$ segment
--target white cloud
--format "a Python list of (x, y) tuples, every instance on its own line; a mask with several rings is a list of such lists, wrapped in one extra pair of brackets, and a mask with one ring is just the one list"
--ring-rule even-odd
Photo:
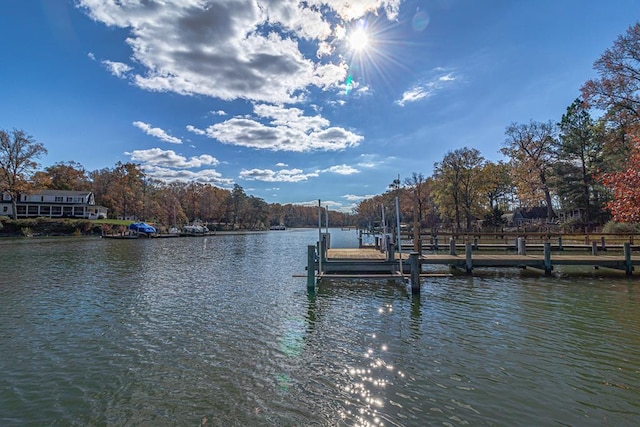
[(211, 111), (210, 114), (214, 116), (224, 116), (228, 114), (223, 110), (218, 110), (216, 111)]
[[(202, 0), (168, 0), (161, 2), (78, 0), (79, 6), (93, 19), (106, 25), (125, 29), (129, 33), (125, 41), (130, 46), (132, 59), (144, 72), (134, 72), (124, 64), (112, 62), (106, 63), (112, 73), (121, 76), (128, 72), (135, 85), (147, 90), (204, 95), (226, 100), (245, 99), (264, 102), (287, 103), (303, 100), (309, 87), (316, 87), (326, 91), (346, 78), (346, 67), (343, 56), (330, 56), (333, 43), (340, 39), (340, 28), (368, 13), (385, 14), (389, 20), (395, 20), (402, 0), (310, 0), (303, 2), (296, 0), (271, 1), (261, 0), (206, 1)], [(316, 43), (318, 55), (314, 58), (306, 58), (300, 50), (301, 41)], [(341, 19), (340, 23), (331, 22), (337, 17)]]
[(362, 168), (373, 168), (383, 164), (387, 161), (394, 159), (394, 157), (388, 157), (384, 159), (380, 159), (380, 156), (376, 154), (360, 154), (360, 160), (356, 165)]
[(304, 152), (318, 150), (334, 151), (358, 146), (363, 137), (343, 128), (331, 126), (328, 120), (319, 115), (311, 116), (305, 116), (303, 111), (297, 108), (286, 108), (281, 106), (262, 104), (256, 104), (254, 108), (255, 117), (234, 117), (226, 121), (212, 125), (206, 131), (208, 136), (226, 144), (278, 151), (285, 151)]
[(205, 131), (195, 127), (192, 125), (187, 125), (186, 128), (188, 131), (194, 133), (198, 135), (205, 135), (206, 133)]
[(255, 180), (267, 182), (296, 182), (305, 181), (312, 177), (317, 177), (319, 173), (309, 173), (305, 174), (303, 170), (297, 169), (289, 169), (291, 170), (284, 169), (276, 171), (268, 169), (253, 169), (249, 170), (243, 169), (240, 173), (240, 177), (247, 180)]
[(375, 195), (361, 195), (363, 196), (348, 194), (347, 195), (343, 195), (342, 197), (349, 201), (355, 202), (357, 201), (361, 201), (367, 199), (369, 199), (375, 197)]
[(283, 168), (283, 167), (287, 167), (288, 165), (285, 163), (280, 162), (276, 164), (276, 167)]
[(329, 168), (323, 170), (323, 172), (328, 172), (337, 174), (342, 175), (350, 175), (359, 173), (361, 172), (357, 169), (345, 164), (341, 164), (343, 165), (336, 165)]
[(187, 159), (186, 157), (177, 154), (172, 150), (163, 150), (159, 148), (153, 148), (146, 150), (135, 150), (130, 153), (124, 153), (130, 156), (132, 161), (141, 162), (146, 165), (176, 168), (198, 168), (200, 167), (219, 164), (219, 161), (211, 155), (205, 154)]
[(427, 91), (425, 87), (417, 86), (405, 91), (400, 99), (396, 101), (396, 104), (403, 107), (410, 102), (415, 102), (430, 96), (431, 93)]
[[(132, 70), (132, 67), (124, 63), (120, 62), (116, 62), (107, 60), (103, 60), (102, 63), (113, 75), (119, 78), (123, 78), (127, 77), (127, 73)], [(93, 56), (92, 59), (96, 59)]]
[(168, 134), (163, 130), (161, 128), (153, 127), (151, 125), (141, 121), (134, 121), (133, 125), (137, 127), (147, 134), (155, 137), (163, 141), (176, 144), (182, 144), (182, 139), (172, 136)]
[[(219, 161), (211, 155), (205, 154), (188, 158), (184, 156), (177, 154), (172, 150), (163, 150), (159, 148), (153, 148), (146, 150), (136, 150), (124, 153), (135, 162), (140, 162), (142, 170), (151, 178), (161, 181), (168, 182), (191, 182), (208, 183), (223, 188), (230, 188), (235, 183), (232, 179), (224, 178), (222, 174), (211, 168), (206, 167), (218, 165)], [(194, 169), (197, 168), (203, 168), (195, 171), (187, 169)]]
[(402, 97), (394, 102), (403, 108), (407, 103), (416, 102), (431, 96), (436, 92), (445, 88), (446, 85), (450, 84), (458, 79), (456, 75), (452, 72), (444, 73), (442, 69), (434, 70), (441, 73), (424, 82), (418, 83), (403, 93)]
[(219, 187), (226, 188), (233, 186), (234, 182), (232, 179), (223, 178), (220, 173), (213, 169), (205, 169), (197, 171), (192, 171), (184, 169), (177, 170), (158, 166), (148, 165), (143, 165), (142, 168), (147, 175), (154, 179), (166, 182), (195, 182), (212, 184)]

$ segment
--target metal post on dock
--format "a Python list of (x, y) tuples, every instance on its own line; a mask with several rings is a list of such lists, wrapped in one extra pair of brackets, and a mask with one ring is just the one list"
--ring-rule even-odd
[(559, 236), (558, 239), (558, 249), (559, 251), (563, 251), (563, 243), (562, 236)]
[(602, 251), (606, 250), (605, 241), (605, 237), (603, 236), (601, 236), (601, 249)]
[(598, 250), (597, 241), (593, 240), (595, 241), (590, 242), (592, 243), (592, 255), (596, 256), (598, 254)]
[(411, 284), (412, 294), (420, 294), (420, 272), (419, 253), (415, 252), (411, 252), (409, 255), (409, 260), (411, 272)]
[(471, 274), (473, 269), (472, 256), (472, 243), (470, 242), (466, 242), (465, 251), (465, 258), (466, 256), (465, 265), (467, 274)]
[(625, 265), (625, 272), (628, 276), (632, 275), (632, 273), (634, 269), (633, 264), (631, 258), (631, 245), (629, 242), (625, 242), (623, 246), (624, 247)]
[(315, 287), (315, 245), (308, 245), (308, 254), (307, 277), (307, 289), (312, 291)]
[(453, 237), (450, 238), (449, 247), (449, 254), (452, 255), (456, 255), (456, 247), (455, 238)]
[(438, 237), (439, 236), (434, 236), (433, 241), (433, 249), (434, 251), (438, 251), (439, 250)]
[(551, 258), (551, 246), (550, 242), (545, 242), (544, 245), (544, 267), (545, 275), (549, 276), (549, 274), (550, 276), (552, 271)]

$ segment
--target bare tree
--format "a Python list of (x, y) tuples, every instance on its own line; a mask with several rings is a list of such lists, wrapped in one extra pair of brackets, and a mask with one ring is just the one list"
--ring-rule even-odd
[(41, 143), (37, 143), (32, 137), (21, 130), (14, 129), (9, 132), (4, 130), (0, 130), (0, 191), (10, 196), (12, 202), (13, 212), (12, 210), (13, 220), (17, 219), (17, 202), (20, 194), (28, 192), (30, 187), (29, 180), (31, 174), (38, 166), (37, 160), (42, 154), (47, 154), (47, 150)]
[(510, 158), (510, 163), (512, 175), (517, 188), (518, 196), (521, 203), (536, 206), (542, 197), (546, 206), (548, 219), (553, 219), (553, 214), (551, 193), (548, 181), (551, 173), (556, 154), (555, 150), (557, 143), (555, 136), (557, 132), (556, 125), (550, 121), (545, 123), (530, 121), (530, 124), (520, 124), (514, 123), (508, 126), (505, 132), (507, 137), (501, 150), (504, 155)]

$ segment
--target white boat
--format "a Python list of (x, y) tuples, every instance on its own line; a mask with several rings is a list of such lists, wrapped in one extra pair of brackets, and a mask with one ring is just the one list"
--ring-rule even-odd
[(194, 222), (194, 223), (183, 226), (180, 232), (180, 236), (202, 236), (209, 235), (210, 231), (207, 226), (199, 222)]

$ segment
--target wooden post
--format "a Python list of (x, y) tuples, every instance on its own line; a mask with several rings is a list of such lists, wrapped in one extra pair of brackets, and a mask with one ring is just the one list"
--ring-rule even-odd
[(357, 247), (362, 248), (362, 230), (359, 230), (358, 244), (359, 246)]
[(474, 242), (473, 246), (475, 250), (478, 250), (478, 238), (476, 237), (474, 237)]
[(562, 236), (559, 236), (558, 239), (558, 249), (559, 251), (563, 251), (563, 247)]
[(518, 237), (516, 243), (517, 241), (517, 254), (520, 255), (526, 255), (526, 241), (524, 237)]
[(472, 244), (471, 242), (467, 242), (465, 248), (465, 254), (466, 258), (465, 265), (467, 274), (471, 274), (473, 269), (472, 258)]
[(605, 241), (605, 237), (603, 236), (601, 236), (601, 249), (602, 251), (606, 250)]
[(453, 237), (450, 238), (449, 247), (449, 254), (452, 255), (456, 255), (456, 253), (455, 238)]
[(625, 272), (628, 276), (632, 275), (632, 273), (634, 269), (631, 259), (631, 244), (625, 241), (624, 245), (625, 267)]
[(419, 253), (415, 252), (411, 252), (409, 255), (409, 260), (411, 272), (411, 286), (412, 294), (420, 294), (420, 272)]
[(390, 239), (387, 243), (387, 261), (394, 261), (395, 259), (395, 245)]
[(315, 245), (308, 245), (308, 254), (307, 277), (307, 290), (314, 290), (315, 286)]
[(438, 251), (439, 250), (438, 237), (439, 236), (434, 236), (434, 244), (433, 249), (434, 251)]
[(422, 254), (422, 252), (423, 248), (422, 250), (423, 243), (422, 239), (419, 239), (418, 242), (418, 253), (420, 257)]
[(597, 241), (593, 240), (595, 241), (590, 242), (592, 243), (592, 255), (596, 256), (598, 252)]
[(549, 276), (549, 274), (550, 276), (552, 271), (551, 256), (551, 246), (550, 242), (545, 242), (544, 245), (544, 267), (545, 275)]

